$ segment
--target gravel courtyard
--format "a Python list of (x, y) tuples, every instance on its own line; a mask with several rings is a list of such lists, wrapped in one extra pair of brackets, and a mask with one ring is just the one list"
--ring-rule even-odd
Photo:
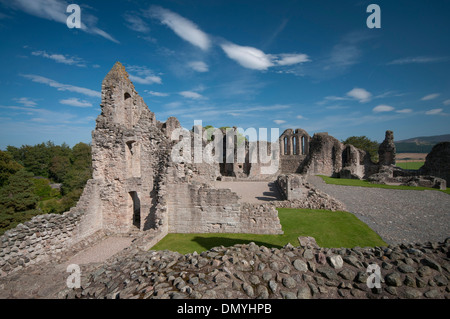
[(388, 244), (411, 243), (434, 241), (443, 241), (450, 236), (450, 195), (437, 191), (418, 191), (387, 189), (333, 185), (328, 185), (319, 176), (309, 176), (308, 181), (319, 189), (342, 202), (346, 206), (348, 211), (354, 214), (380, 235)]

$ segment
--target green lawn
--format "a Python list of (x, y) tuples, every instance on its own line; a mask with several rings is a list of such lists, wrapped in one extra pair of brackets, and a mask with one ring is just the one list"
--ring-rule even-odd
[(413, 170), (417, 170), (423, 166), (424, 164), (423, 160), (418, 162), (406, 162), (396, 163), (396, 167), (397, 166), (403, 169)]
[[(441, 191), (435, 188), (422, 187), (402, 186), (394, 185), (374, 184), (364, 180), (352, 179), (333, 178), (328, 176), (318, 175), (320, 177), (328, 184), (340, 185), (347, 186), (370, 187), (375, 188), (394, 189), (409, 190), (419, 190), (417, 191), (428, 190)], [(448, 188), (445, 190), (441, 190), (445, 193), (450, 194), (450, 189)]]
[(290, 242), (294, 247), (299, 245), (297, 237), (302, 236), (311, 236), (315, 238), (319, 246), (324, 247), (344, 247), (351, 248), (357, 246), (363, 247), (386, 246), (387, 244), (371, 229), (352, 214), (347, 212), (334, 212), (322, 210), (298, 209), (278, 208), (280, 220), (284, 234), (280, 235), (231, 234), (214, 233), (202, 234), (169, 234), (151, 249), (156, 250), (162, 250), (166, 249), (179, 252), (184, 254), (196, 251), (201, 252), (221, 245), (226, 246), (254, 242), (258, 245), (263, 245), (267, 247), (271, 247), (280, 248)]

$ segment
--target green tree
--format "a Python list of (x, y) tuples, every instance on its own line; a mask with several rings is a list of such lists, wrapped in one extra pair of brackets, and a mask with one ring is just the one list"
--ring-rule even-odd
[(12, 213), (17, 213), (26, 211), (36, 209), (39, 199), (39, 197), (35, 193), (35, 189), (33, 181), (33, 174), (23, 169), (19, 171), (10, 177), (7, 185), (0, 189), (0, 211), (4, 211)]
[(350, 144), (356, 147), (369, 153), (372, 161), (374, 162), (378, 162), (378, 153), (379, 143), (375, 141), (371, 140), (365, 136), (353, 136), (348, 138), (344, 141), (341, 142), (346, 145)]
[(68, 194), (72, 191), (78, 189), (83, 189), (86, 183), (92, 176), (91, 153), (91, 146), (87, 144), (83, 143), (77, 143), (73, 148), (72, 153), (71, 166), (65, 175), (62, 182), (63, 184), (62, 190), (64, 195)]
[(70, 153), (68, 156), (58, 155), (54, 156), (51, 161), (49, 168), (49, 177), (56, 182), (61, 183), (69, 170), (71, 166), (70, 155)]
[(7, 182), (10, 176), (14, 175), (19, 170), (23, 169), (23, 166), (22, 166), (14, 160), (12, 155), (7, 152), (1, 151), (0, 149), (0, 187), (4, 186)]

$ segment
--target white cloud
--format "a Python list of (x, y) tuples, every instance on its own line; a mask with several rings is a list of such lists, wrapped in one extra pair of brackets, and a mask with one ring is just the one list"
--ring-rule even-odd
[(169, 94), (167, 93), (160, 92), (150, 91), (146, 91), (148, 90), (144, 91), (153, 96), (164, 97), (169, 96)]
[(448, 60), (448, 57), (433, 57), (420, 56), (416, 57), (408, 57), (394, 60), (386, 64), (389, 65), (394, 65), (413, 64), (434, 63)]
[(35, 51), (31, 53), (31, 54), (35, 56), (40, 56), (53, 60), (58, 63), (61, 63), (69, 65), (75, 65), (81, 67), (86, 67), (86, 65), (83, 60), (77, 57), (71, 57), (60, 54), (50, 54), (45, 51)]
[(162, 81), (161, 77), (154, 75), (153, 71), (144, 66), (140, 66), (132, 65), (126, 67), (127, 71), (128, 71), (130, 80), (137, 83), (147, 85), (156, 83), (161, 85)]
[(442, 108), (437, 108), (439, 109), (432, 109), (424, 113), (427, 115), (434, 115), (441, 114), (443, 110)]
[(441, 94), (437, 93), (435, 93), (427, 95), (420, 99), (423, 101), (431, 100), (436, 98)]
[(130, 29), (134, 31), (143, 33), (147, 33), (151, 30), (150, 29), (146, 23), (135, 13), (127, 13), (123, 16), (127, 23), (126, 26)]
[(97, 97), (99, 98), (101, 97), (101, 93), (90, 89), (71, 85), (65, 84), (60, 83), (51, 79), (37, 75), (30, 74), (26, 74), (24, 75), (20, 75), (22, 76), (29, 79), (34, 82), (49, 85), (47, 86), (53, 87), (60, 91), (67, 91), (74, 92), (82, 94), (93, 97)]
[(83, 107), (81, 108), (88, 107), (92, 107), (92, 103), (89, 102), (84, 100), (80, 100), (77, 98), (68, 98), (70, 99), (65, 99), (58, 101), (62, 104), (68, 105), (76, 107)]
[(305, 62), (309, 62), (310, 60), (308, 56), (309, 55), (303, 54), (278, 54), (279, 60), (274, 61), (279, 65), (283, 65), (281, 66), (288, 65), (292, 65)]
[(297, 115), (296, 118), (299, 119), (305, 119), (305, 117), (301, 115)]
[(442, 103), (447, 106), (448, 105), (450, 105), (450, 99), (446, 100)]
[(211, 42), (207, 34), (201, 30), (199, 28), (196, 24), (189, 20), (171, 11), (158, 6), (153, 6), (149, 9), (148, 13), (152, 18), (156, 18), (160, 20), (162, 24), (166, 25), (180, 37), (185, 40), (203, 50), (207, 50), (211, 47)]
[(260, 70), (266, 70), (270, 67), (274, 65), (269, 55), (267, 55), (262, 51), (252, 47), (242, 46), (227, 42), (220, 45), (221, 47), (229, 58), (236, 61), (242, 66), (246, 68)]
[(372, 94), (366, 90), (361, 88), (354, 88), (346, 94), (346, 95), (355, 99), (362, 103), (370, 101)]
[(412, 113), (413, 111), (412, 109), (406, 108), (405, 109), (397, 110), (394, 112), (400, 113), (404, 113), (404, 114), (408, 113)]
[(274, 123), (278, 124), (278, 125), (286, 123), (286, 121), (284, 120), (274, 120)]
[(27, 107), (36, 107), (37, 105), (37, 103), (33, 100), (27, 97), (22, 97), (20, 98), (14, 98), (13, 100)]
[(161, 78), (158, 76), (150, 76), (142, 77), (131, 75), (129, 75), (130, 80), (137, 83), (142, 84), (155, 84), (153, 83), (161, 84), (162, 82)]
[(208, 66), (205, 62), (201, 61), (191, 61), (193, 62), (189, 62), (188, 65), (189, 67), (198, 72), (208, 72), (209, 70)]
[[(0, 0), (1, 3), (16, 10), (20, 10), (28, 14), (41, 18), (65, 24), (68, 16), (66, 10), (69, 3), (63, 0), (35, 0), (31, 1), (27, 0), (17, 0), (13, 1), (7, 0)], [(118, 44), (120, 42), (104, 31), (96, 27), (97, 18), (94, 16), (88, 13), (83, 8), (81, 22), (81, 30), (91, 34), (95, 34)], [(84, 24), (88, 22), (88, 25)]]
[(242, 66), (246, 68), (258, 70), (266, 70), (270, 67), (277, 66), (285, 66), (297, 64), (310, 61), (306, 54), (267, 54), (257, 48), (246, 46), (242, 46), (229, 42), (227, 42), (220, 45), (223, 50), (229, 58), (237, 62)]
[(374, 108), (373, 107), (373, 112), (375, 113), (386, 112), (390, 112), (394, 110), (394, 107), (386, 105), (379, 105)]
[(187, 98), (194, 99), (200, 99), (205, 98), (202, 95), (196, 92), (190, 91), (181, 91), (183, 92), (179, 92), (179, 94)]

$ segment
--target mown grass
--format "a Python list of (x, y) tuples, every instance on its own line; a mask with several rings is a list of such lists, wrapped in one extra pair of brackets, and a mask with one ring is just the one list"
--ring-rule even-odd
[(403, 169), (412, 170), (417, 170), (421, 168), (424, 164), (424, 162), (423, 161), (419, 161), (417, 162), (397, 162), (396, 165), (397, 166)]
[(227, 233), (189, 234), (169, 234), (151, 249), (156, 250), (162, 250), (167, 249), (173, 251), (177, 251), (184, 254), (188, 253), (205, 251), (217, 246), (231, 246), (237, 244), (246, 244), (251, 242), (271, 248), (280, 248), (290, 242), (294, 247), (299, 245), (297, 237), (302, 236), (311, 236), (315, 238), (319, 246), (324, 247), (342, 247), (351, 248), (357, 246), (364, 247), (385, 246), (386, 244), (376, 233), (352, 214), (347, 212), (333, 212), (325, 210), (295, 209), (282, 208), (278, 209), (280, 221), (284, 234), (280, 235), (236, 234)]
[(375, 184), (365, 180), (351, 179), (334, 178), (322, 175), (317, 175), (320, 177), (328, 184), (340, 185), (347, 186), (368, 187), (377, 188), (389, 189), (410, 190), (415, 190), (419, 191), (428, 190), (440, 191), (445, 193), (450, 194), (450, 189), (443, 190), (439, 190), (434, 188), (423, 187), (403, 186), (397, 185), (393, 185)]

